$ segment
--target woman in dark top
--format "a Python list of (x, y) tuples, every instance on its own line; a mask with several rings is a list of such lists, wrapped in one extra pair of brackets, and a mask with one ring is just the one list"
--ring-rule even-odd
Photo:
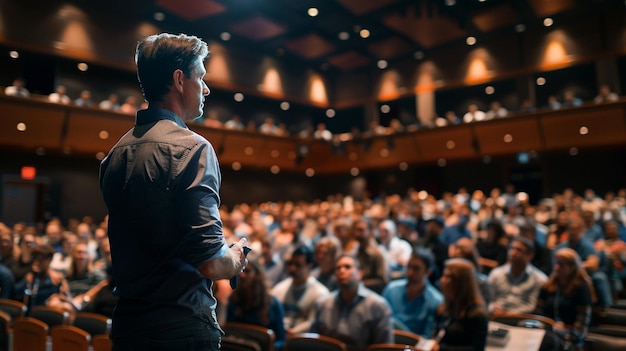
[[(493, 261), (494, 261), (498, 264), (494, 266), (499, 266), (505, 263), (507, 259), (508, 250), (507, 245), (508, 245), (505, 231), (500, 221), (492, 220), (486, 226), (486, 237), (479, 239), (476, 245), (480, 257)], [(490, 267), (483, 267), (483, 273), (488, 275), (492, 268)]]
[(563, 350), (582, 350), (586, 333), (590, 323), (592, 302), (595, 298), (595, 293), (590, 279), (582, 265), (579, 255), (573, 250), (569, 248), (561, 248), (554, 255), (555, 260), (554, 271), (547, 281), (540, 290), (535, 313), (555, 320), (554, 330), (560, 336)]
[(484, 302), (478, 290), (478, 286), (475, 277), (475, 267), (470, 261), (460, 258), (453, 258), (446, 261), (445, 267), (440, 282), (440, 288), (445, 300), (438, 310), (437, 319), (437, 330), (435, 338), (439, 345), (434, 349), (443, 350), (471, 350), (480, 351), (485, 349), (488, 329), (488, 316)]
[(272, 330), (275, 335), (274, 347), (276, 351), (282, 350), (285, 342), (286, 332), (284, 326), (284, 317), (282, 305), (276, 298), (270, 295), (270, 291), (264, 270), (258, 261), (251, 260), (244, 271), (240, 276), (240, 286), (230, 294), (227, 310), (227, 321), (232, 322), (238, 322), (252, 324), (264, 327)]

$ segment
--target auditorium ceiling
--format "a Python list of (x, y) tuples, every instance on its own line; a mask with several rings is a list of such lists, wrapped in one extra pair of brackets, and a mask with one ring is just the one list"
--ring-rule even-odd
[(321, 70), (334, 70), (345, 72), (371, 68), (398, 60), (419, 59), (431, 52), (452, 45), (463, 45), (471, 35), (478, 41), (497, 35), (510, 35), (543, 25), (545, 17), (554, 18), (585, 16), (622, 4), (624, 0), (119, 0), (97, 1), (73, 0), (78, 5), (91, 7), (101, 13), (113, 16), (131, 16), (158, 23), (160, 28), (169, 31), (195, 34), (205, 39), (218, 41), (230, 47), (247, 51), (253, 50), (294, 64)]

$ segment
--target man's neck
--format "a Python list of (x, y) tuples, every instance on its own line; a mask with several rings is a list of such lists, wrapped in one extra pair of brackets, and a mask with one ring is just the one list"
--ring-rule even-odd
[(510, 268), (510, 272), (512, 276), (516, 278), (520, 276), (525, 270), (527, 266), (528, 265), (515, 264), (511, 264)]
[(344, 303), (348, 304), (352, 302), (357, 293), (358, 287), (358, 285), (356, 285), (352, 287), (347, 287), (340, 290), (340, 297)]
[(425, 282), (423, 281), (419, 281), (421, 282), (413, 283), (407, 283), (406, 288), (407, 296), (409, 300), (410, 300), (420, 295), (424, 290), (426, 286)]
[(292, 286), (296, 287), (300, 287), (304, 285), (307, 281), (308, 279), (308, 275), (302, 278), (298, 277), (294, 277), (292, 282)]

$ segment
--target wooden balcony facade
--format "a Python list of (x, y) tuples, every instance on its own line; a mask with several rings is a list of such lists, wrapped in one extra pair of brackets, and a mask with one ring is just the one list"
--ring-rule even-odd
[[(339, 174), (348, 172), (355, 167), (362, 171), (397, 167), (403, 162), (409, 165), (434, 164), (443, 160), (450, 162), (457, 160), (477, 160), (485, 156), (499, 156), (533, 151), (538, 153), (576, 148), (621, 148), (626, 146), (626, 98), (618, 102), (600, 105), (590, 104), (574, 108), (515, 115), (502, 119), (429, 129), (423, 129), (412, 132), (352, 140), (338, 144), (295, 137), (277, 137), (251, 132), (209, 128), (198, 124), (189, 124), (191, 128), (211, 141), (224, 168), (238, 162), (242, 169), (268, 169), (277, 165), (281, 172), (304, 172), (311, 167), (317, 174)], [(0, 149), (26, 153), (51, 154), (64, 154), (70, 157), (103, 157), (119, 138), (134, 125), (133, 116), (90, 108), (54, 104), (38, 99), (25, 99), (0, 96)]]

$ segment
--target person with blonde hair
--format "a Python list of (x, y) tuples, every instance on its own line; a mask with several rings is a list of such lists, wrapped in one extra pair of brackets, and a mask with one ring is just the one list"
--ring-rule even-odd
[(595, 299), (595, 292), (590, 278), (583, 267), (579, 256), (572, 248), (560, 248), (554, 255), (554, 270), (548, 280), (541, 288), (536, 306), (535, 313), (555, 320), (554, 330), (561, 340), (563, 350), (582, 350), (586, 333), (590, 323), (592, 303)]
[(444, 297), (444, 303), (439, 306), (437, 313), (437, 325), (435, 337), (437, 344), (433, 350), (441, 350), (461, 348), (470, 348), (474, 350), (484, 350), (488, 331), (488, 315), (485, 303), (478, 289), (478, 285), (475, 276), (475, 265), (465, 258), (452, 258), (446, 261), (444, 270), (440, 282), (440, 289)]

